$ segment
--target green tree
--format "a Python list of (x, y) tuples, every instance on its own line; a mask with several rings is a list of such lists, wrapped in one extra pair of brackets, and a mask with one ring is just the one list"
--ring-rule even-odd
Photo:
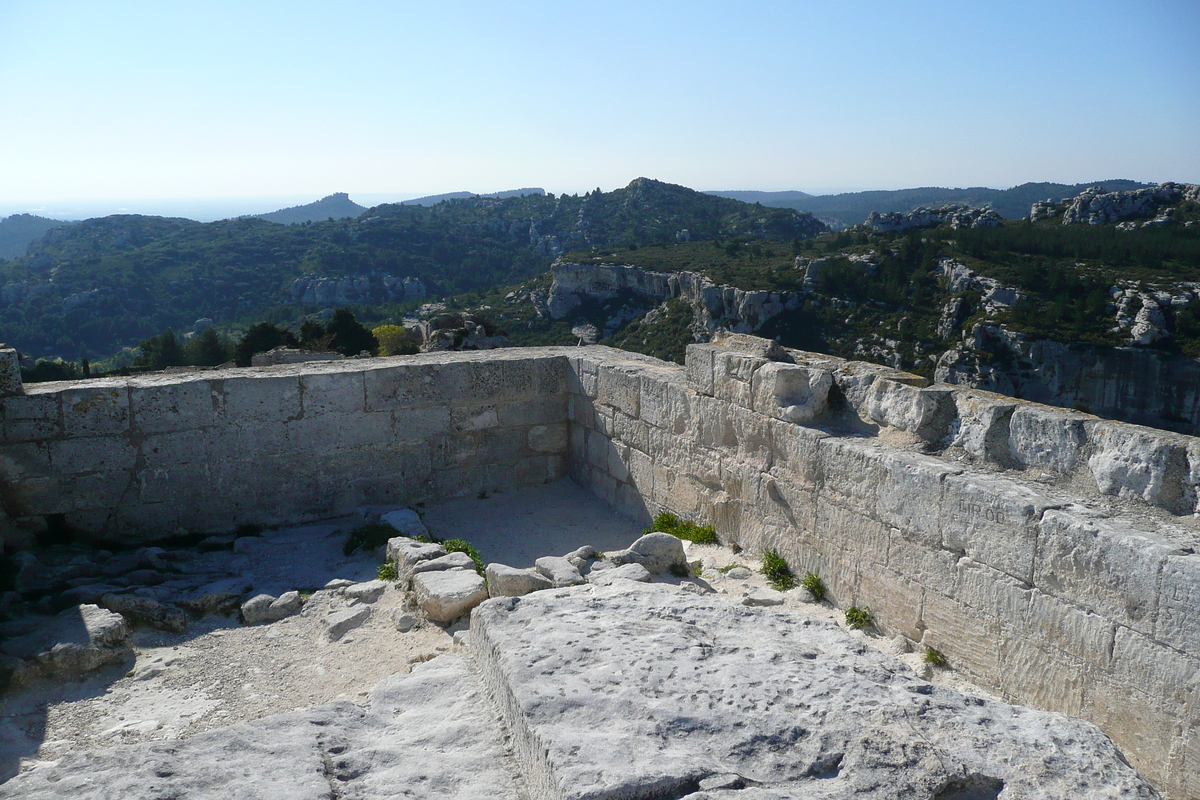
[(379, 344), (374, 335), (357, 321), (351, 312), (347, 309), (337, 309), (325, 330), (326, 334), (330, 336), (330, 344), (333, 349), (346, 356), (353, 356), (365, 351), (372, 353), (377, 351)]
[(134, 365), (159, 369), (171, 366), (181, 366), (185, 364), (185, 358), (184, 353), (172, 329), (167, 329), (162, 334), (142, 341), (139, 346), (141, 354), (135, 358)]
[(219, 336), (214, 328), (206, 328), (186, 344), (184, 348), (186, 360), (188, 364), (203, 366), (216, 366), (230, 360), (230, 348)]
[(250, 366), (253, 354), (265, 352), (280, 346), (296, 347), (300, 344), (291, 332), (264, 321), (250, 328), (235, 349), (235, 360), (239, 366)]

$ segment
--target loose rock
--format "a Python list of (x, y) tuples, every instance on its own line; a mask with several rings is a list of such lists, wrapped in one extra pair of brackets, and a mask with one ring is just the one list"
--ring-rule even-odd
[(552, 582), (555, 587), (562, 587), (581, 584), (586, 582), (579, 570), (565, 558), (552, 556), (538, 558), (535, 562), (535, 566), (538, 572)]
[(538, 590), (553, 588), (554, 582), (538, 573), (520, 569), (499, 563), (491, 563), (486, 566), (486, 575), (489, 597), (516, 596), (522, 596)]
[(488, 598), (485, 579), (474, 571), (460, 570), (421, 572), (414, 576), (414, 589), (420, 606), (429, 620), (440, 623), (449, 623), (460, 617)]
[(371, 615), (372, 611), (371, 607), (366, 605), (357, 605), (350, 608), (329, 613), (325, 618), (326, 632), (327, 639), (332, 642), (337, 641), (349, 631), (359, 627), (367, 621)]

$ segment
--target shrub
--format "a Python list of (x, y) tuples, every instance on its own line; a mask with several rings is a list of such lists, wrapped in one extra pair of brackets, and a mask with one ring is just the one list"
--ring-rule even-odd
[(873, 625), (873, 618), (868, 607), (862, 607), (852, 606), (845, 611), (845, 619), (848, 626), (854, 629), (861, 629)]
[(481, 556), (477, 550), (468, 542), (462, 539), (456, 538), (445, 540), (441, 544), (446, 548), (447, 552), (462, 552), (467, 554), (475, 564), (477, 572), (481, 575), (485, 575), (485, 565)]
[(664, 532), (675, 536), (680, 539), (699, 544), (718, 544), (719, 541), (712, 526), (699, 526), (691, 522), (682, 521), (671, 512), (662, 512), (655, 517), (651, 526), (644, 531), (644, 533), (657, 532)]
[(343, 554), (348, 556), (360, 549), (370, 551), (386, 544), (389, 539), (399, 536), (400, 532), (390, 525), (379, 523), (367, 523), (356, 528), (349, 533), (343, 548)]
[(768, 549), (764, 554), (762, 566), (760, 572), (766, 577), (773, 588), (779, 591), (785, 591), (794, 587), (796, 583), (795, 578), (787, 563), (776, 551)]
[(389, 559), (378, 566), (377, 576), (379, 580), (390, 581), (394, 581), (398, 580), (398, 566), (394, 559)]
[(949, 666), (948, 661), (943, 653), (933, 648), (927, 648), (926, 652), (923, 659), (925, 663), (937, 668), (946, 668)]
[(821, 579), (816, 573), (808, 572), (800, 582), (800, 585), (807, 590), (816, 602), (822, 602), (826, 599), (827, 593), (826, 587)]

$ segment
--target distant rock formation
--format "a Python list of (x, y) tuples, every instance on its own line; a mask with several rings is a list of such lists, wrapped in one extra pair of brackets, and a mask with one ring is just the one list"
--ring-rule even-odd
[(1100, 186), (1089, 187), (1079, 194), (1058, 204), (1049, 199), (1033, 203), (1029, 219), (1034, 222), (1061, 216), (1063, 225), (1085, 223), (1092, 225), (1116, 222), (1134, 217), (1143, 217), (1161, 211), (1154, 219), (1139, 223), (1127, 223), (1117, 226), (1125, 230), (1146, 226), (1170, 224), (1173, 210), (1165, 207), (1183, 201), (1200, 202), (1200, 185), (1168, 182), (1154, 187), (1125, 191), (1106, 191)]
[(963, 205), (948, 205), (934, 209), (919, 207), (907, 213), (893, 212), (871, 212), (866, 222), (866, 226), (881, 232), (895, 232), (914, 228), (931, 227), (948, 223), (952, 229), (992, 227), (998, 226), (1002, 218), (997, 212), (989, 208), (980, 208)]
[(331, 219), (356, 218), (368, 209), (350, 200), (348, 194), (343, 192), (332, 194), (310, 204), (292, 207), (265, 214), (257, 215), (261, 219), (281, 224), (293, 224), (324, 221)]
[(295, 304), (331, 307), (355, 303), (398, 301), (426, 296), (426, 287), (420, 279), (413, 277), (401, 277), (373, 272), (335, 277), (306, 276), (296, 279), (290, 286), (291, 300)]

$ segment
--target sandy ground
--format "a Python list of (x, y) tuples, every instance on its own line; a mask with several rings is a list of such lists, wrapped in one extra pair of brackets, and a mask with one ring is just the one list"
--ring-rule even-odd
[[(0, 780), (37, 761), (55, 759), (70, 751), (146, 740), (185, 737), (213, 728), (336, 700), (362, 701), (374, 683), (455, 647), (452, 637), (466, 622), (448, 630), (427, 623), (402, 634), (395, 629), (394, 614), (404, 610), (407, 597), (402, 587), (391, 587), (372, 605), (371, 619), (336, 642), (328, 641), (323, 619), (348, 602), (333, 592), (318, 591), (309, 598), (302, 613), (270, 625), (245, 626), (233, 618), (210, 616), (194, 622), (185, 634), (169, 634), (143, 627), (132, 636), (133, 656), (126, 663), (74, 679), (39, 680), (6, 695), (0, 705)], [(525, 568), (541, 555), (561, 555), (587, 543), (605, 551), (627, 547), (641, 532), (640, 527), (567, 480), (529, 490), (432, 506), (423, 510), (425, 523), (439, 538), (460, 537), (472, 542), (486, 559)], [(206, 553), (211, 568), (225, 567), (254, 582), (256, 594), (320, 587), (333, 578), (374, 579), (383, 551), (346, 557), (340, 552), (346, 534), (359, 520), (350, 519), (269, 532), (246, 553)], [(689, 558), (705, 565), (697, 582), (737, 602), (752, 587), (766, 587), (755, 560), (722, 547), (689, 545)], [(854, 631), (853, 635), (906, 661), (919, 672), (929, 672), (918, 653), (903, 653), (894, 641), (871, 632)], [(845, 626), (843, 613), (831, 607), (805, 602), (806, 593), (788, 592), (786, 605)], [(947, 670), (933, 670), (931, 680), (977, 695), (986, 694)], [(755, 572), (746, 579), (731, 578), (716, 568), (741, 563)]]

